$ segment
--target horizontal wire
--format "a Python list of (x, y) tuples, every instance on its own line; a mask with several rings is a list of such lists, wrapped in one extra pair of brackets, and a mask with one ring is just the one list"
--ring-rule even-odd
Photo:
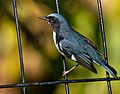
[(70, 83), (74, 83), (87, 82), (91, 82), (104, 81), (115, 81), (120, 80), (120, 77), (117, 78), (119, 79), (111, 78), (97, 78), (83, 79), (69, 80), (61, 80), (57, 81), (45, 82), (37, 82), (29, 83), (25, 83), (21, 84), (23, 83), (14, 84), (0, 85), (0, 89), (7, 88), (11, 88), (20, 87), (24, 87), (37, 86), (43, 86), (48, 85), (59, 84)]

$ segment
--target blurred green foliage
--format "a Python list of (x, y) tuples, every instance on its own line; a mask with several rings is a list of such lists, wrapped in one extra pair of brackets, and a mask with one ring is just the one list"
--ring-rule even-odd
[[(21, 31), (21, 35), (23, 51), (23, 55), (25, 68), (25, 74), (26, 82), (33, 82), (40, 81), (38, 82), (58, 80), (63, 79), (62, 72), (63, 68), (62, 67), (62, 62), (61, 57), (54, 45), (52, 37), (52, 30), (49, 25), (45, 22), (38, 19), (39, 16), (43, 16), (56, 11), (55, 0), (17, 0), (17, 5), (19, 20)], [(13, 14), (12, 0), (0, 0), (0, 84), (17, 83), (21, 83), (20, 73), (20, 69), (18, 52), (16, 32)], [(97, 0), (59, 0), (60, 9), (60, 13), (66, 18), (73, 28), (81, 33), (87, 37), (95, 43), (99, 49), (103, 51), (102, 46), (99, 19), (97, 8)], [(109, 62), (118, 72), (119, 76), (120, 68), (119, 70), (120, 62), (119, 64), (120, 58), (120, 4), (120, 0), (102, 0), (104, 18), (107, 43), (108, 50)], [(107, 94), (106, 82), (98, 82), (93, 83), (82, 83), (70, 84), (70, 90), (71, 94), (99, 94)], [(64, 85), (50, 85), (52, 86), (29, 87), (27, 87), (27, 94), (65, 94), (65, 90)], [(105, 71), (101, 67), (97, 66), (96, 67), (98, 71), (97, 75), (90, 72), (80, 66), (69, 74), (69, 79), (91, 78), (96, 77), (105, 77)], [(0, 94), (22, 94), (21, 89), (19, 88), (14, 88), (10, 89), (0, 89)], [(119, 89), (120, 85), (120, 81), (115, 81), (117, 82), (112, 82), (113, 94), (120, 94)], [(67, 60), (67, 67), (68, 69), (76, 63), (69, 60)]]

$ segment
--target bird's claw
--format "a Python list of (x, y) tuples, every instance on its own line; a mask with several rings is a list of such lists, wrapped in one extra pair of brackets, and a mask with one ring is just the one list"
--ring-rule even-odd
[(67, 74), (76, 68), (79, 64), (77, 64), (70, 69), (66, 71), (63, 71), (63, 76), (67, 75)]
[(67, 75), (69, 72), (70, 71), (63, 71), (63, 76)]

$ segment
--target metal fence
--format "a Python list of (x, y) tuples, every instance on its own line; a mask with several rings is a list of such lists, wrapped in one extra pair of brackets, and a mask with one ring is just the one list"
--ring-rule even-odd
[[(77, 83), (88, 82), (92, 82), (105, 81), (107, 82), (108, 94), (112, 94), (111, 80), (112, 81), (120, 80), (120, 77), (117, 78), (119, 79), (111, 78), (110, 77), (108, 72), (106, 72), (106, 78), (97, 78), (85, 79), (81, 79), (69, 80), (67, 76), (68, 75), (64, 76), (64, 80), (55, 81), (49, 82), (37, 82), (29, 83), (25, 83), (24, 68), (23, 60), (22, 49), (20, 34), (20, 30), (19, 26), (18, 19), (17, 9), (16, 0), (13, 0), (13, 4), (14, 16), (16, 28), (17, 36), (18, 47), (19, 53), (20, 64), (21, 70), (21, 76), (22, 82), (17, 84), (12, 84), (0, 85), (0, 89), (7, 88), (9, 88), (22, 87), (23, 91), (23, 94), (27, 94), (26, 91), (26, 87), (35, 86), (53, 85), (54, 84), (65, 84), (65, 86), (66, 94), (70, 94), (69, 87), (69, 83)], [(103, 48), (104, 50), (105, 60), (108, 64), (107, 48), (106, 45), (106, 41), (104, 27), (103, 16), (102, 11), (101, 0), (97, 0), (97, 4), (99, 13), (99, 18), (101, 30), (102, 36)], [(65, 72), (66, 70), (66, 62), (64, 57), (62, 55), (63, 63), (63, 68)], [(59, 12), (59, 7), (58, 0), (56, 0), (56, 6), (57, 12), (59, 15), (60, 10)]]

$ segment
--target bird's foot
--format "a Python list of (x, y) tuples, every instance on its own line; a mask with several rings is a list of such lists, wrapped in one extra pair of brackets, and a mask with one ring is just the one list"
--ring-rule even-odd
[(63, 76), (67, 75), (70, 71), (69, 70), (67, 71), (63, 71)]
[(71, 68), (67, 71), (63, 71), (63, 76), (67, 75), (69, 73), (76, 68), (79, 64), (77, 64)]

